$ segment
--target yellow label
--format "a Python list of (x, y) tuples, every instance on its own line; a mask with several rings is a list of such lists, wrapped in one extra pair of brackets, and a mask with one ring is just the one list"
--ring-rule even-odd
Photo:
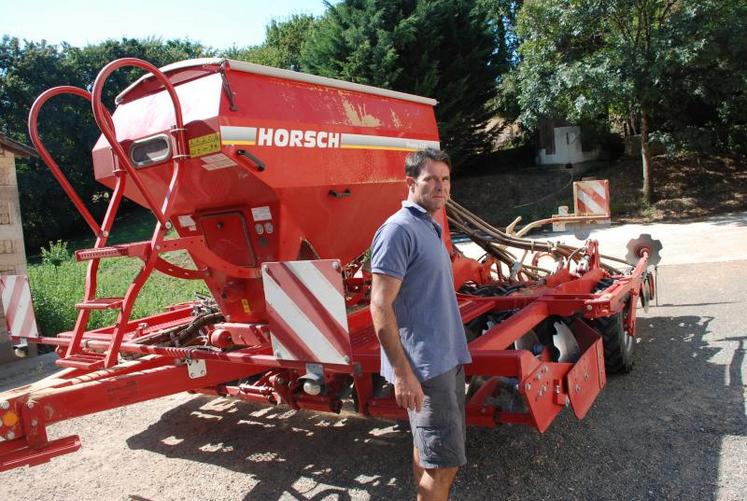
[(244, 312), (248, 314), (251, 313), (251, 310), (249, 302), (247, 299), (241, 299), (241, 302)]
[(194, 158), (221, 151), (220, 136), (218, 132), (213, 133), (189, 139), (188, 143), (190, 156)]

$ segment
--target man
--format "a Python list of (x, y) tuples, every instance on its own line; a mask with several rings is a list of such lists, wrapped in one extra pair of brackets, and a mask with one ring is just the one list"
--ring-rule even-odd
[(455, 294), (450, 257), (441, 239), (442, 228), (432, 218), (449, 199), (451, 163), (446, 153), (431, 148), (408, 154), (405, 164), (408, 195), (400, 210), (390, 217), (378, 230), (373, 240), (371, 262), (373, 275), (371, 309), (375, 331), (382, 347), (381, 373), (394, 387), (395, 397), (399, 406), (407, 409), (414, 441), (413, 470), (419, 500), (446, 500), (458, 468), (466, 463), (465, 449), (464, 372), (462, 365), (471, 361)]

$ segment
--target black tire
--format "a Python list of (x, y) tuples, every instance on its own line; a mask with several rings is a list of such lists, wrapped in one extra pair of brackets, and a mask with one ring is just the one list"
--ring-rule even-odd
[(605, 358), (605, 366), (607, 373), (629, 373), (632, 369), (634, 364), (635, 338), (627, 333), (625, 329), (625, 321), (632, 305), (630, 299), (628, 299), (625, 306), (621, 312), (615, 315), (609, 317), (599, 318), (594, 320), (595, 328), (602, 334)]

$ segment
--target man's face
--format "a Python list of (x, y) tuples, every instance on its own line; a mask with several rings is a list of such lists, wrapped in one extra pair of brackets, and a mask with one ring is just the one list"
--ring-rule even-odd
[(406, 177), (406, 181), (408, 188), (408, 200), (416, 203), (433, 215), (446, 204), (450, 194), (450, 174), (448, 165), (444, 162), (428, 160), (426, 164), (417, 178), (410, 177)]

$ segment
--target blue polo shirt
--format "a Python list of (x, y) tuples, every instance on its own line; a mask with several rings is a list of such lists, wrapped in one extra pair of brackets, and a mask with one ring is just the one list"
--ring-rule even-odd
[[(402, 345), (419, 380), (424, 381), (445, 373), (457, 365), (471, 362), (464, 329), (456, 298), (450, 258), (441, 238), (442, 229), (421, 206), (405, 200), (400, 210), (394, 214), (379, 228), (374, 237), (371, 250), (371, 262), (372, 272), (395, 277), (402, 281), (401, 288), (393, 304)], [(394, 382), (394, 371), (382, 348), (381, 359), (381, 375), (390, 382)]]

